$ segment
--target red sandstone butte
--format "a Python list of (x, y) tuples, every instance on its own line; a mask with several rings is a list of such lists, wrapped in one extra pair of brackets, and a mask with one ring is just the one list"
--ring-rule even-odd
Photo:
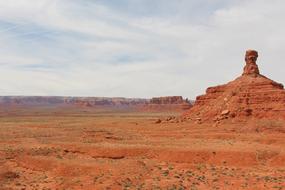
[(242, 75), (234, 80), (226, 84), (207, 88), (206, 93), (207, 94), (196, 97), (195, 105), (184, 114), (185, 117), (195, 120), (204, 121), (218, 121), (231, 119), (233, 121), (253, 119), (269, 118), (274, 119), (285, 119), (285, 91), (283, 85), (272, 80), (260, 74), (256, 61), (258, 56), (258, 52), (254, 50), (247, 50), (245, 57), (246, 64)]
[(183, 100), (182, 96), (167, 96), (165, 97), (154, 97), (150, 100), (150, 104), (182, 104), (186, 102), (187, 101)]
[(144, 106), (143, 109), (149, 111), (171, 111), (180, 111), (184, 112), (184, 111), (189, 109), (192, 105), (188, 99), (183, 99), (183, 97), (181, 96), (167, 96), (163, 97), (154, 97), (151, 99), (150, 99), (149, 103)]

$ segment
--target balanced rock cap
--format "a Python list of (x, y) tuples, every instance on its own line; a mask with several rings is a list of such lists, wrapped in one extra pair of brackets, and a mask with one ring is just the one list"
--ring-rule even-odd
[(250, 49), (246, 51), (245, 57), (250, 56), (254, 56), (258, 57), (258, 52), (255, 50)]
[(258, 66), (256, 63), (258, 56), (258, 52), (255, 50), (247, 50), (245, 55), (245, 59), (246, 65), (243, 70), (243, 74), (241, 75), (247, 75), (255, 77), (259, 75), (260, 74)]

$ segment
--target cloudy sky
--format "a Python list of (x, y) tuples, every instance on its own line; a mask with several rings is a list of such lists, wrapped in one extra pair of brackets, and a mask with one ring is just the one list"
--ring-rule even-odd
[(258, 63), (262, 74), (284, 84), (285, 80), (284, 74), (285, 46), (285, 0), (279, 0), (133, 0), (0, 0), (0, 95), (51, 95), (70, 96), (145, 97), (179, 95), (193, 99), (198, 95), (204, 92), (206, 87), (225, 83), (239, 76), (244, 65), (244, 54), (246, 49), (255, 49), (259, 51)]

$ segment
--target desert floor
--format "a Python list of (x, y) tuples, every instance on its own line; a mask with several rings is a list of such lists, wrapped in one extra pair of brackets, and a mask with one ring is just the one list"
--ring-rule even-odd
[(251, 190), (274, 189), (284, 189), (285, 183), (285, 131), (272, 129), (280, 127), (278, 122), (260, 121), (251, 125), (246, 124), (232, 125), (228, 124), (215, 126), (204, 124), (196, 124), (189, 122), (155, 124), (156, 119), (165, 117), (173, 113), (157, 113), (99, 110), (89, 108), (73, 109), (54, 109), (50, 108), (34, 109), (1, 109), (0, 114), (0, 189), (44, 189), (142, 189), (167, 189), (171, 190), (196, 189), (247, 189)]

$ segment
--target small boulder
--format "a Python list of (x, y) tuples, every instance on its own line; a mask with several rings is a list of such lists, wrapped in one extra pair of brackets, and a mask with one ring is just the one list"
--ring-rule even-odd
[(221, 113), (221, 115), (226, 116), (224, 115), (228, 115), (230, 112), (230, 111), (226, 109), (227, 110), (223, 110)]
[(170, 116), (166, 118), (166, 121), (170, 121), (175, 119), (175, 117), (174, 116)]
[(162, 121), (163, 120), (159, 119), (155, 121), (155, 124), (158, 124), (162, 122)]

